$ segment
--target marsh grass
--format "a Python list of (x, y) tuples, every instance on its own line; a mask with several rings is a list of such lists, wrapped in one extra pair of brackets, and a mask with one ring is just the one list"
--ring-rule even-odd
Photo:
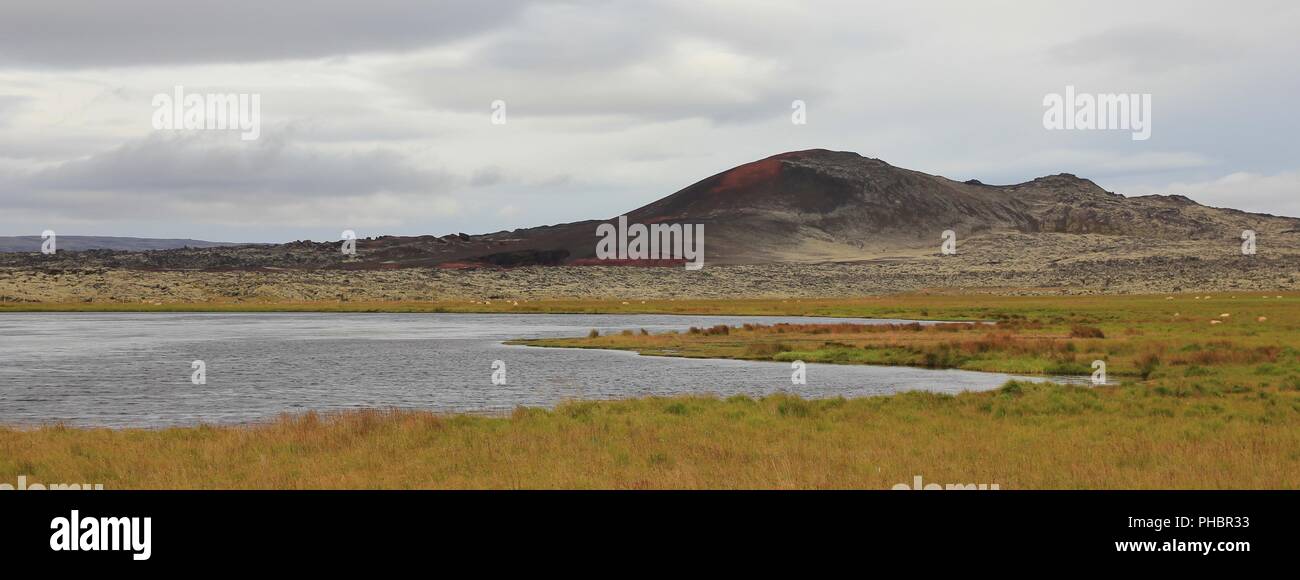
[(46, 428), (0, 430), (0, 482), (26, 475), (38, 481), (102, 481), (106, 488), (851, 488), (885, 489), (919, 474), (932, 481), (999, 483), (1002, 488), (1300, 488), (1300, 392), (1293, 387), (1187, 385), (1159, 390), (1138, 386), (1091, 388), (1013, 382), (996, 391), (952, 396), (919, 392), (876, 398), (807, 400), (779, 393), (759, 399), (688, 397), (565, 403), (553, 410), (521, 408), (506, 417), (446, 416), (414, 411), (374, 410), (286, 416), (262, 425), (131, 430)]
[[(691, 328), (688, 332), (516, 341), (520, 344), (631, 350), (649, 355), (858, 364), (900, 365), (1026, 374), (1089, 375), (1093, 360), (1105, 360), (1109, 375), (1146, 381), (1184, 373), (1181, 369), (1196, 366), (1204, 375), (1233, 379), (1253, 373), (1257, 365), (1273, 365), (1281, 374), (1300, 373), (1294, 353), (1300, 346), (1300, 306), (1292, 296), (1234, 295), (1211, 300), (1195, 301), (1185, 297), (1163, 298), (1134, 296), (1009, 298), (989, 297), (987, 307), (973, 308), (970, 297), (896, 297), (893, 309), (884, 298), (873, 307), (854, 312), (857, 303), (844, 305), (835, 313), (865, 316), (906, 316), (905, 310), (925, 305), (924, 311), (940, 319), (958, 320), (978, 313), (979, 322), (923, 325), (914, 323), (869, 325), (844, 323), (745, 325), (734, 327)], [(1220, 317), (1223, 312), (1236, 313), (1231, 318)]]

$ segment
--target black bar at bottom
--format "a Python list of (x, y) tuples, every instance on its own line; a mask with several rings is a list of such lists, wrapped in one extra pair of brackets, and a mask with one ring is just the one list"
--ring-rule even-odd
[[(961, 561), (978, 568), (1016, 569), (1030, 561), (1056, 561), (1062, 566), (1042, 572), (1152, 565), (1181, 569), (1246, 569), (1265, 562), (1283, 563), (1296, 552), (1297, 491), (919, 491), (747, 492), (236, 491), (0, 491), (0, 549), (6, 563), (192, 572), (196, 565), (240, 568), (274, 561), (307, 569), (345, 562), (500, 564), (538, 562), (545, 569), (572, 558), (576, 567), (596, 556), (639, 562), (634, 568), (656, 568), (684, 556), (751, 566), (793, 558), (927, 567)], [(123, 533), (124, 525), (134, 526), (115, 551), (108, 536)], [(144, 544), (144, 518), (148, 518), (148, 558), (132, 546)], [(74, 509), (81, 534), (71, 539)], [(111, 549), (86, 551), (85, 546)]]

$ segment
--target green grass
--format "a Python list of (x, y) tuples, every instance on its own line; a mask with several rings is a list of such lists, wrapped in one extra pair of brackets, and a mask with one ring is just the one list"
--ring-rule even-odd
[(1109, 376), (1167, 386), (1198, 383), (1241, 382), (1258, 385), (1260, 378), (1300, 377), (1300, 302), (1294, 295), (1226, 295), (1205, 299), (1183, 296), (1044, 297), (1040, 298), (916, 296), (841, 304), (836, 308), (820, 304), (814, 308), (831, 310), (838, 315), (905, 318), (917, 310), (941, 320), (975, 319), (986, 321), (978, 324), (869, 326), (839, 323), (699, 328), (684, 333), (631, 334), (514, 341), (526, 345), (630, 350), (649, 355), (854, 364), (900, 365), (1024, 374), (1091, 375), (1093, 360), (1105, 361)]
[(0, 482), (14, 483), (20, 474), (32, 481), (103, 483), (106, 489), (135, 488), (848, 488), (886, 489), (920, 474), (928, 482), (997, 484), (1003, 489), (1058, 488), (1300, 488), (1300, 392), (1293, 386), (1260, 388), (1234, 385), (1159, 390), (1136, 385), (1094, 388), (1012, 382), (997, 391), (952, 396), (917, 392), (874, 398), (806, 400), (779, 394), (758, 399), (687, 397), (565, 403), (554, 410), (520, 409), (508, 417), (440, 416), (424, 412), (360, 411), (331, 415), (305, 414), (250, 427), (199, 427), (152, 430), (69, 429), (0, 430)]

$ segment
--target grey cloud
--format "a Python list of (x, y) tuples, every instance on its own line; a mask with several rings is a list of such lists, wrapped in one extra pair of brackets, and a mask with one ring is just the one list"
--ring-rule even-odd
[(663, 2), (650, 5), (630, 3), (537, 6), (513, 26), (482, 37), (464, 60), (454, 62), (418, 54), (380, 68), (376, 80), (411, 95), (421, 107), (475, 113), (484, 112), (495, 99), (505, 100), (510, 114), (525, 117), (615, 117), (643, 122), (703, 119), (722, 124), (789, 118), (791, 101), (826, 98), (838, 72), (829, 65), (821, 43), (792, 41), (792, 33), (836, 38), (862, 58), (897, 48), (904, 42), (880, 23), (839, 20), (816, 9), (775, 6), (713, 6), (697, 2)]
[(1117, 64), (1128, 67), (1139, 73), (1159, 73), (1184, 67), (1199, 67), (1236, 56), (1242, 50), (1234, 43), (1224, 39), (1177, 30), (1146, 27), (1112, 29), (1102, 33), (1084, 36), (1070, 42), (1056, 46), (1051, 51), (1051, 57), (1057, 62), (1064, 64)]
[(516, 68), (512, 65), (497, 67), (479, 63), (457, 66), (410, 61), (392, 66), (381, 79), (430, 108), (483, 114), (486, 120), (491, 103), (499, 99), (505, 102), (510, 120), (532, 117), (588, 117), (611, 116), (646, 121), (665, 121), (698, 118), (724, 123), (788, 117), (793, 99), (817, 99), (825, 94), (824, 83), (810, 68), (793, 66), (779, 59), (768, 59), (739, 52), (719, 43), (691, 45), (694, 41), (682, 40), (687, 46), (648, 55), (628, 53), (630, 60), (621, 62), (610, 61), (562, 70)]
[[(418, 215), (439, 216), (378, 232), (480, 231), (615, 215), (723, 169), (782, 151), (818, 147), (852, 150), (918, 170), (1003, 184), (1063, 171), (1127, 186), (1194, 183), (1240, 170), (1266, 176), (1295, 174), (1296, 39), (1288, 24), (1300, 10), (1283, 3), (1104, 2), (1082, 11), (1061, 4), (995, 10), (958, 1), (926, 3), (757, 3), (740, 0), (657, 0), (653, 2), (445, 2), (417, 8), (382, 0), (350, 8), (338, 0), (182, 5), (164, 0), (105, 2), (54, 0), (0, 9), (0, 93), (25, 95), (27, 102), (0, 103), (0, 200), (0, 226), (26, 206), (107, 225), (147, 218), (164, 236), (222, 238), (217, 219), (315, 220), (333, 237), (337, 220), (364, 210), (376, 221)], [(258, 144), (146, 135), (149, 95), (179, 83), (195, 90), (262, 92), (267, 130)], [(1151, 92), (1157, 100), (1153, 139), (1136, 143), (1120, 132), (1049, 132), (1041, 127), (1041, 96), (1069, 84), (1084, 92)], [(1244, 186), (1231, 191), (1269, 207), (1294, 207)], [(808, 102), (808, 125), (792, 126), (788, 119), (794, 98)], [(509, 126), (490, 125), (491, 102), (507, 101)], [(461, 212), (443, 215), (438, 202), (464, 192)], [(426, 155), (453, 171), (423, 167)], [(1233, 185), (1215, 181), (1204, 185), (1206, 193)]]
[(399, 225), (409, 220), (455, 213), (459, 205), (451, 192), (465, 180), (444, 171), (423, 169), (400, 152), (379, 148), (340, 152), (303, 147), (288, 140), (267, 139), (252, 144), (209, 137), (153, 136), (108, 151), (35, 171), (0, 176), (0, 202), (11, 220), (26, 216), (96, 222), (106, 220), (152, 219), (190, 223), (235, 223), (295, 225), (314, 224)]
[(19, 95), (12, 95), (0, 94), (0, 127), (5, 127), (8, 123), (8, 119), (30, 98)]
[(43, 0), (36, 2), (6, 2), (0, 10), (0, 65), (24, 66), (84, 67), (251, 61), (314, 58), (377, 51), (405, 50), (457, 40), (508, 24), (527, 3), (520, 0), (443, 0), (433, 3), (398, 0), (315, 0), (305, 1), (229, 0), (221, 2), (177, 2), (173, 0)]
[(300, 147), (282, 138), (265, 137), (258, 141), (247, 142), (202, 136), (164, 136), (145, 138), (90, 157), (70, 161), (34, 173), (25, 180), (28, 187), (44, 190), (163, 192), (174, 196), (201, 195), (218, 192), (229, 195), (248, 194), (259, 196), (306, 194), (313, 196), (340, 196), (382, 191), (412, 191), (428, 189), (444, 189), (452, 183), (451, 176), (414, 167), (403, 155), (392, 150), (379, 148), (354, 152), (334, 153)]
[[(645, 27), (656, 28), (662, 21), (662, 11), (635, 3), (587, 4), (574, 3), (540, 6), (528, 11), (527, 16), (508, 29), (499, 31), (487, 38), (487, 44), (475, 54), (474, 66), (484, 66), (508, 70), (536, 71), (540, 70), (572, 72), (579, 70), (608, 70), (651, 55), (665, 39), (659, 34), (645, 34)], [(630, 22), (641, 26), (643, 34), (630, 34), (628, 29)]]
[(488, 187), (502, 182), (505, 178), (503, 170), (497, 166), (489, 166), (476, 171), (470, 178), (469, 185), (476, 187)]

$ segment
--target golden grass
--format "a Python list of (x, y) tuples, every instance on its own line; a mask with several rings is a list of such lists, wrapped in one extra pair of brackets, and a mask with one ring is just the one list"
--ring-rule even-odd
[(1233, 381), (1259, 373), (1300, 375), (1300, 302), (1290, 295), (1237, 294), (1214, 298), (1125, 296), (1020, 298), (982, 297), (983, 306), (973, 306), (971, 298), (907, 297), (879, 301), (867, 312), (858, 304), (841, 304), (835, 312), (854, 312), (864, 316), (901, 316), (911, 312), (942, 319), (978, 319), (992, 322), (929, 325), (909, 324), (871, 325), (842, 323), (718, 326), (650, 335), (632, 332), (599, 336), (513, 341), (527, 345), (631, 350), (649, 355), (859, 364), (903, 365), (1027, 374), (1090, 374), (1093, 360), (1105, 360), (1109, 376), (1156, 380), (1161, 385), (1195, 372)]
[(117, 430), (50, 427), (27, 430), (0, 430), (0, 482), (14, 483), (20, 474), (32, 481), (103, 483), (107, 488), (886, 488), (920, 475), (929, 483), (996, 483), (1003, 489), (1046, 488), (1300, 488), (1300, 392), (1293, 387), (1192, 390), (1161, 394), (1143, 387), (1090, 388), (1012, 383), (999, 391), (952, 396), (922, 393), (859, 399), (804, 400), (780, 394), (763, 398), (661, 398), (564, 404), (554, 411), (522, 408), (509, 417), (440, 416), (424, 412), (365, 410), (326, 416), (309, 413), (255, 426)]
[[(929, 483), (995, 483), (1004, 488), (1300, 488), (1300, 302), (1295, 294), (1192, 296), (1049, 297), (913, 296), (835, 300), (670, 301), (624, 304), (619, 301), (553, 301), (512, 304), (437, 303), (380, 305), (391, 311), (656, 312), (711, 314), (794, 314), (997, 321), (971, 328), (876, 328), (812, 325), (705, 330), (677, 335), (624, 334), (558, 341), (562, 344), (692, 356), (771, 358), (826, 355), (828, 362), (862, 362), (842, 353), (896, 353), (896, 364), (915, 364), (911, 356), (948, 351), (961, 367), (1034, 373), (1072, 356), (1077, 364), (1101, 353), (1125, 385), (1097, 388), (1012, 383), (997, 392), (945, 395), (909, 393), (887, 397), (807, 401), (779, 394), (762, 399), (662, 398), (564, 404), (555, 410), (521, 409), (509, 417), (441, 416), (423, 412), (363, 410), (335, 415), (305, 414), (254, 426), (111, 430), (52, 427), (0, 430), (0, 484), (24, 475), (31, 481), (102, 483), (108, 488), (887, 488), (920, 475)], [(265, 309), (320, 310), (319, 304), (277, 305)]]

